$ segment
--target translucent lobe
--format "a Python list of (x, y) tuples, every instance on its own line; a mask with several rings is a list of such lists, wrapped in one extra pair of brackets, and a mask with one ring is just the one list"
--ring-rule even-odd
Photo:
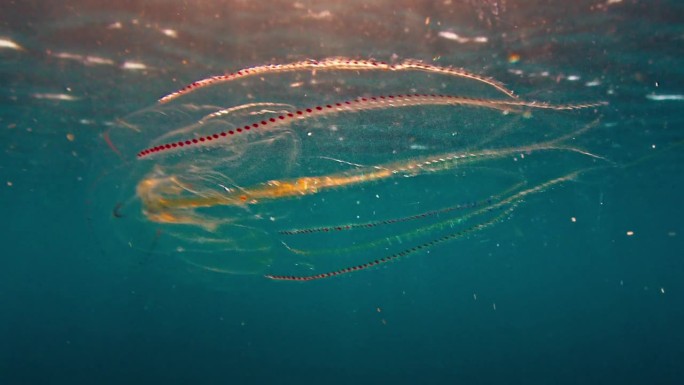
[[(482, 230), (495, 224), (507, 218), (512, 212), (522, 201), (527, 196), (541, 192), (559, 183), (575, 178), (580, 172), (574, 172), (562, 177), (550, 180), (528, 189), (523, 190), (497, 202), (488, 205), (472, 213), (468, 214), (468, 217), (476, 217), (493, 211), (499, 208), (508, 206), (503, 212), (493, 217), (461, 230), (447, 234), (387, 256), (357, 265), (351, 266), (328, 272), (303, 276), (266, 274), (265, 277), (273, 280), (292, 281), (309, 281), (323, 279), (351, 273), (367, 269), (400, 259), (433, 246), (460, 238), (473, 232)], [(458, 218), (449, 220), (429, 227), (452, 225), (463, 220), (463, 218)], [(419, 230), (421, 231), (430, 230), (427, 227)]]

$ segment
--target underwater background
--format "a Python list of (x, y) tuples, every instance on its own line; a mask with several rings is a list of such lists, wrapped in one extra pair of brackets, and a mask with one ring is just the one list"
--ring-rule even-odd
[[(154, 1), (2, 1), (0, 7), (0, 207), (2, 220), (0, 270), (0, 384), (263, 383), (662, 384), (684, 384), (684, 114), (684, 4), (676, 0), (486, 1)], [(401, 252), (383, 241), (408, 242), (387, 226), (387, 236), (358, 253), (335, 252), (338, 244), (353, 250), (357, 241), (340, 234), (333, 244), (317, 238), (301, 247), (330, 247), (324, 262), (272, 258), (284, 269), (248, 274), (231, 274), (222, 267), (188, 263), (187, 253), (165, 237), (170, 232), (153, 221), (126, 222), (134, 215), (120, 210), (141, 176), (139, 163), (153, 171), (161, 160), (135, 160), (135, 152), (154, 144), (155, 136), (133, 135), (144, 124), (135, 119), (148, 111), (167, 119), (154, 120), (154, 128), (163, 132), (177, 117), (158, 108), (158, 99), (194, 81), (255, 66), (324, 59), (331, 57), (398, 62), (412, 58), (435, 66), (460, 68), (502, 82), (523, 100), (563, 104), (608, 102), (579, 113), (513, 111), (512, 120), (481, 109), (392, 109), (320, 119), (278, 132), (284, 138), (309, 130), (288, 144), (306, 146), (307, 135), (340, 128), (346, 147), (339, 151), (340, 136), (317, 141), (309, 158), (289, 151), (295, 171), (332, 170), (377, 158), (389, 163), (392, 152), (376, 144), (405, 145), (405, 155), (453, 145), (440, 136), (448, 125), (465, 138), (462, 146), (493, 146), (497, 159), (463, 175), (457, 165), (432, 179), (406, 178), (406, 183), (343, 187), (330, 193), (326, 215), (331, 223), (399, 218), (477, 201), (493, 210), (462, 228), (454, 220), (435, 227), (412, 224), (424, 248), (405, 258), (336, 277), (308, 282), (277, 282), (263, 274), (324, 273)], [(268, 75), (213, 87), (194, 95), (195, 106), (277, 101), (302, 107), (388, 92), (440, 92), (487, 100), (506, 98), (489, 87), (428, 73), (306, 72)], [(265, 221), (297, 228), (311, 225), (313, 197), (276, 200), (270, 208), (280, 214)], [(520, 183), (532, 188), (572, 171), (581, 173), (538, 193), (520, 197), (500, 221), (488, 199)], [(283, 150), (246, 147), (230, 162), (250, 160), (250, 174), (272, 177)], [(532, 147), (584, 128), (588, 128), (566, 145), (586, 153), (535, 155)], [(163, 158), (191, 175), (194, 162), (213, 153), (211, 149)], [(257, 206), (218, 212), (231, 220), (263, 220)], [(254, 254), (204, 244), (214, 258), (256, 258)], [(268, 227), (260, 227), (259, 245), (284, 245)], [(412, 140), (379, 129), (383, 124), (415, 133)], [(432, 241), (473, 226), (477, 229), (441, 243)], [(182, 234), (188, 243), (197, 241), (192, 232)], [(507, 147), (526, 153), (508, 156)]]

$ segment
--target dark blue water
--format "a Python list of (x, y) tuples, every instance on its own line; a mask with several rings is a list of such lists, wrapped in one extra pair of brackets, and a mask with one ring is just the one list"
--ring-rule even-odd
[[(251, 383), (679, 384), (684, 382), (684, 236), (682, 196), (684, 189), (684, 44), (684, 10), (678, 1), (548, 1), (344, 2), (147, 2), (125, 1), (110, 5), (84, 1), (54, 2), (3, 1), (0, 16), (0, 89), (2, 252), (0, 274), (0, 384)], [(142, 170), (114, 152), (104, 139), (167, 94), (194, 80), (251, 66), (336, 56), (393, 61), (411, 58), (442, 66), (454, 66), (501, 80), (525, 100), (565, 103), (608, 101), (601, 109), (575, 113), (535, 112), (531, 118), (514, 113), (508, 130), (503, 118), (486, 110), (394, 109), (321, 119), (294, 127), (291, 132), (329, 132), (319, 127), (339, 127), (347, 147), (301, 135), (302, 154), (291, 162), (293, 173), (338, 171), (339, 162), (320, 160), (327, 154), (348, 162), (392, 161), (391, 150), (406, 145), (404, 154), (484, 143), (502, 155), (466, 171), (454, 168), (392, 182), (336, 189), (325, 196), (329, 206), (308, 196), (240, 211), (237, 217), (264, 230), (255, 242), (283, 247), (273, 231), (281, 222), (288, 227), (309, 226), (322, 211), (332, 223), (347, 223), (383, 215), (395, 218), (487, 198), (523, 182), (528, 189), (572, 171), (583, 170), (577, 177), (521, 199), (505, 219), (375, 268), (313, 282), (273, 282), (262, 274), (322, 273), (402, 251), (392, 240), (422, 244), (491, 220), (508, 205), (463, 223), (445, 217), (443, 225), (407, 224), (406, 234), (383, 226), (379, 243), (354, 249), (355, 238), (313, 239), (298, 246), (316, 248), (330, 246), (322, 263), (276, 248), (273, 270), (255, 274), (221, 274), (187, 262), (167, 226), (113, 215), (122, 196), (132, 195)], [(397, 89), (503, 99), (492, 90), (430, 74), (318, 74), (306, 73), (268, 76), (219, 87), (195, 97), (195, 103), (229, 106), (262, 100), (290, 103), (327, 102)], [(598, 160), (574, 152), (504, 157), (501, 149), (539, 144), (594, 122), (592, 127), (568, 144), (608, 160)], [(123, 135), (115, 148), (142, 149), (154, 142), (154, 136)], [(255, 175), (275, 174), (273, 163), (258, 163), (259, 153), (247, 151), (238, 161), (251, 160)], [(187, 151), (166, 161), (190, 166), (200, 155)], [(468, 139), (463, 142), (442, 140), (449, 123)], [(413, 133), (413, 147), (388, 127)], [(334, 253), (345, 246), (355, 253)]]

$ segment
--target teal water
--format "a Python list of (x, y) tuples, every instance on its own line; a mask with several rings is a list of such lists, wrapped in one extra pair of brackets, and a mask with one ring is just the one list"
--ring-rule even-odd
[[(0, 384), (82, 383), (368, 383), (567, 384), (676, 384), (684, 382), (682, 192), (684, 187), (682, 46), (684, 9), (677, 1), (525, 2), (499, 1), (292, 3), (127, 1), (108, 6), (91, 2), (5, 2), (0, 17), (0, 123), (3, 153), (0, 165), (4, 249), (0, 274)], [(609, 105), (573, 112), (527, 110), (506, 115), (494, 110), (430, 106), (394, 108), (321, 117), (222, 146), (139, 161), (131, 158), (167, 130), (183, 128), (197, 119), (196, 106), (226, 107), (257, 102), (287, 103), (300, 108), (363, 96), (402, 92), (439, 93), (500, 100), (507, 98), (484, 85), (427, 73), (327, 72), (265, 75), (199, 91), (162, 110), (156, 99), (198, 79), (252, 66), (337, 56), (395, 62), (410, 58), (441, 66), (453, 66), (500, 80), (523, 99), (559, 104), (607, 101)], [(187, 179), (198, 174), (207, 187), (208, 170), (217, 170), (214, 153), (224, 154), (220, 165), (227, 188), (257, 185), (265, 180), (354, 171), (372, 165), (443, 153), (491, 150), (500, 155), (468, 167), (451, 166), (432, 172), (244, 207), (204, 208), (201, 214), (238, 221), (244, 233), (228, 226), (212, 233), (148, 221), (133, 197), (136, 183), (156, 167), (168, 167)], [(534, 187), (580, 169), (580, 175), (519, 200), (466, 221), (457, 220), (480, 207), (372, 230), (291, 240), (276, 233), (282, 229), (399, 218), (489, 199)], [(311, 282), (276, 282), (262, 276), (319, 274), (374, 260), (492, 221), (492, 225), (369, 269)], [(591, 128), (562, 143), (607, 160), (567, 151), (539, 152), (529, 148), (583, 128)], [(268, 260), (256, 274), (227, 274), (209, 270), (237, 260), (260, 261), (265, 254)], [(216, 124), (223, 129), (251, 117), (231, 117)], [(293, 247), (324, 251), (311, 258), (291, 251)], [(192, 167), (209, 160), (212, 167), (194, 174)], [(227, 242), (199, 242), (200, 235)], [(104, 139), (111, 137), (120, 157)]]

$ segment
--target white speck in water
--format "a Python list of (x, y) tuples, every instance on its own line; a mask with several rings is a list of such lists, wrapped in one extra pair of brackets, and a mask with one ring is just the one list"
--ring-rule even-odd
[(34, 98), (39, 99), (57, 100), (62, 101), (74, 101), (80, 99), (71, 95), (55, 93), (37, 93), (32, 95)]
[(647, 94), (646, 98), (653, 101), (684, 101), (684, 95), (680, 94)]
[(172, 29), (162, 29), (161, 32), (165, 35), (172, 38), (177, 38), (178, 36), (178, 32)]
[(19, 45), (13, 41), (5, 38), (0, 38), (0, 48), (5, 48), (17, 50), (23, 50), (23, 48)]
[(140, 62), (126, 61), (121, 66), (122, 69), (127, 70), (144, 70), (148, 68), (145, 64)]

